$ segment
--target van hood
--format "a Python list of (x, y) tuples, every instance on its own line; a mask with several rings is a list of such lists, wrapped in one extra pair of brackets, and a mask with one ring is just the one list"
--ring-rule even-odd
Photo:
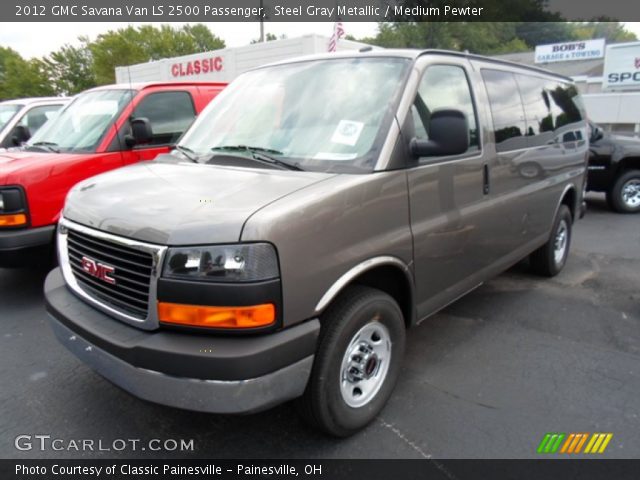
[(166, 245), (187, 245), (235, 242), (239, 240), (244, 223), (257, 210), (293, 192), (333, 176), (333, 174), (265, 169), (241, 168), (190, 163), (156, 161), (137, 164), (91, 178), (76, 185), (68, 195), (63, 213), (65, 218), (99, 230), (142, 241)]

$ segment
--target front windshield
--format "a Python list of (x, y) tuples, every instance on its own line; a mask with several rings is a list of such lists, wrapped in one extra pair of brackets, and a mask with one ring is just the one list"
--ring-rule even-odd
[(232, 155), (246, 147), (264, 152), (270, 156), (305, 170), (347, 172), (371, 171), (393, 115), (393, 110), (410, 62), (402, 58), (345, 58), (300, 62), (254, 70), (241, 76), (206, 108), (180, 143), (180, 147), (196, 156), (198, 161), (215, 163), (214, 154)]
[(118, 115), (134, 95), (131, 90), (123, 89), (116, 90), (101, 90), (88, 92), (79, 96), (55, 118), (34, 134), (27, 144), (27, 149), (46, 147), (56, 151), (79, 152), (93, 152)]
[(2, 130), (7, 124), (22, 107), (20, 105), (12, 104), (5, 104), (0, 106), (0, 130)]

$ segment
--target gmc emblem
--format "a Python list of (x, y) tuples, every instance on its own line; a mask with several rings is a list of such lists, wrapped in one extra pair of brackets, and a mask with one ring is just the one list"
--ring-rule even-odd
[(83, 256), (81, 260), (82, 266), (83, 271), (90, 275), (99, 279), (109, 284), (114, 285), (116, 284), (116, 279), (109, 275), (114, 273), (115, 269), (114, 267), (97, 262), (94, 260), (85, 256)]

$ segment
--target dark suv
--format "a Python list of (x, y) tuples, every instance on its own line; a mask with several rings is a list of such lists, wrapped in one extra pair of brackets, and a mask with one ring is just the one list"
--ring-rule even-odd
[(591, 191), (606, 192), (607, 202), (612, 210), (623, 213), (635, 213), (640, 212), (640, 140), (635, 138), (613, 135), (606, 133), (597, 125), (590, 123), (591, 135), (587, 190)]

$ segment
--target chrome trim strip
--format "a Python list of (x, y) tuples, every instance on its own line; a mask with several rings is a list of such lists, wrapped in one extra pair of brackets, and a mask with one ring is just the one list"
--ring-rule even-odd
[[(161, 274), (162, 263), (168, 247), (143, 242), (114, 235), (81, 225), (61, 217), (58, 225), (57, 236), (57, 243), (59, 262), (65, 281), (72, 292), (98, 309), (117, 319), (141, 329), (150, 330), (158, 329), (159, 324), (157, 313), (157, 288), (158, 280)], [(81, 288), (73, 273), (69, 259), (67, 242), (68, 230), (72, 230), (90, 236), (151, 254), (152, 258), (152, 267), (149, 288), (148, 313), (147, 318), (141, 319), (124, 312), (95, 298)]]
[(401, 260), (396, 257), (390, 256), (380, 256), (366, 260), (355, 266), (342, 275), (325, 293), (315, 307), (314, 314), (317, 314), (324, 310), (335, 297), (345, 286), (362, 273), (372, 268), (383, 265), (393, 265), (398, 266), (408, 273), (410, 268)]

